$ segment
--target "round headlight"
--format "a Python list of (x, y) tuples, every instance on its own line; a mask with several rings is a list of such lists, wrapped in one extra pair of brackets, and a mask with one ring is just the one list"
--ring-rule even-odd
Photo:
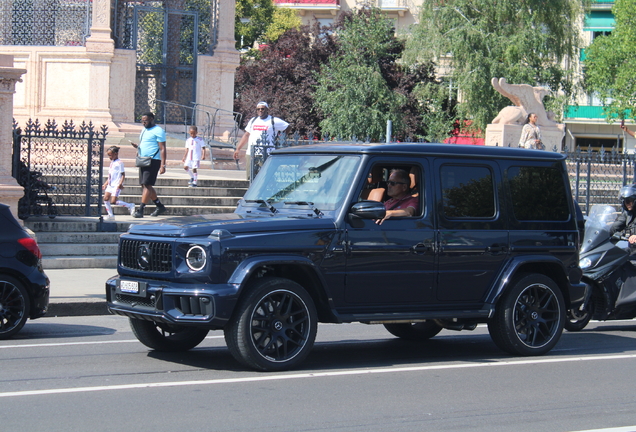
[(579, 261), (579, 265), (581, 269), (585, 269), (591, 267), (592, 265), (592, 261), (587, 256)]
[(186, 263), (189, 268), (194, 271), (198, 271), (202, 270), (205, 266), (207, 261), (207, 257), (205, 249), (200, 246), (196, 245), (189, 248), (186, 254)]

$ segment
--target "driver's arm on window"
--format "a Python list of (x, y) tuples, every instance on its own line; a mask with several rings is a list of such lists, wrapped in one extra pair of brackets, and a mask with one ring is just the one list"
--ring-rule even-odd
[(410, 206), (405, 209), (387, 210), (384, 218), (376, 220), (376, 224), (380, 225), (386, 220), (392, 217), (413, 217), (415, 213), (415, 208)]

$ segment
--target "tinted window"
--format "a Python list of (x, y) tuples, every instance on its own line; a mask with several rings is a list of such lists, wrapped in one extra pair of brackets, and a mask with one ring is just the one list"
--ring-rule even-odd
[(508, 179), (510, 187), (514, 217), (520, 221), (563, 221), (568, 220), (569, 216), (568, 200), (561, 172), (557, 169), (548, 167), (511, 167), (508, 171)]
[(443, 212), (447, 218), (493, 218), (495, 214), (495, 205), (493, 176), (491, 170), (485, 167), (458, 165), (443, 165), (440, 170), (441, 178), (443, 205)]

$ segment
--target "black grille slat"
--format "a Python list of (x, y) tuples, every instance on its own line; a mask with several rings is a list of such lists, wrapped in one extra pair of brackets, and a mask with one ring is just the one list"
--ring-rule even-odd
[(121, 294), (115, 294), (115, 302), (118, 303), (126, 304), (130, 305), (147, 307), (151, 308), (155, 308), (155, 302), (151, 299), (149, 299), (133, 296)]
[[(153, 242), (123, 239), (120, 244), (120, 264), (124, 267), (139, 271), (161, 273), (170, 272), (172, 268), (172, 244), (164, 242)], [(138, 252), (141, 246), (146, 246), (150, 252), (150, 258), (147, 268), (143, 268), (140, 264), (138, 258)]]

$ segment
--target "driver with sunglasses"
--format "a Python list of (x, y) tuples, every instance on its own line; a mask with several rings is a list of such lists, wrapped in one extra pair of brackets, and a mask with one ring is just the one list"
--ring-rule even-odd
[(418, 197), (411, 194), (410, 187), (411, 182), (409, 174), (404, 170), (400, 169), (396, 169), (391, 171), (387, 185), (387, 193), (390, 198), (384, 204), (386, 211), (385, 218), (376, 220), (376, 223), (380, 225), (386, 220), (392, 217), (410, 217), (414, 216), (418, 207), (419, 203)]
[(610, 234), (623, 231), (627, 237), (630, 244), (636, 244), (636, 207), (635, 203), (636, 199), (636, 184), (633, 184), (622, 187), (619, 193), (619, 197), (623, 211), (612, 225), (610, 229)]

